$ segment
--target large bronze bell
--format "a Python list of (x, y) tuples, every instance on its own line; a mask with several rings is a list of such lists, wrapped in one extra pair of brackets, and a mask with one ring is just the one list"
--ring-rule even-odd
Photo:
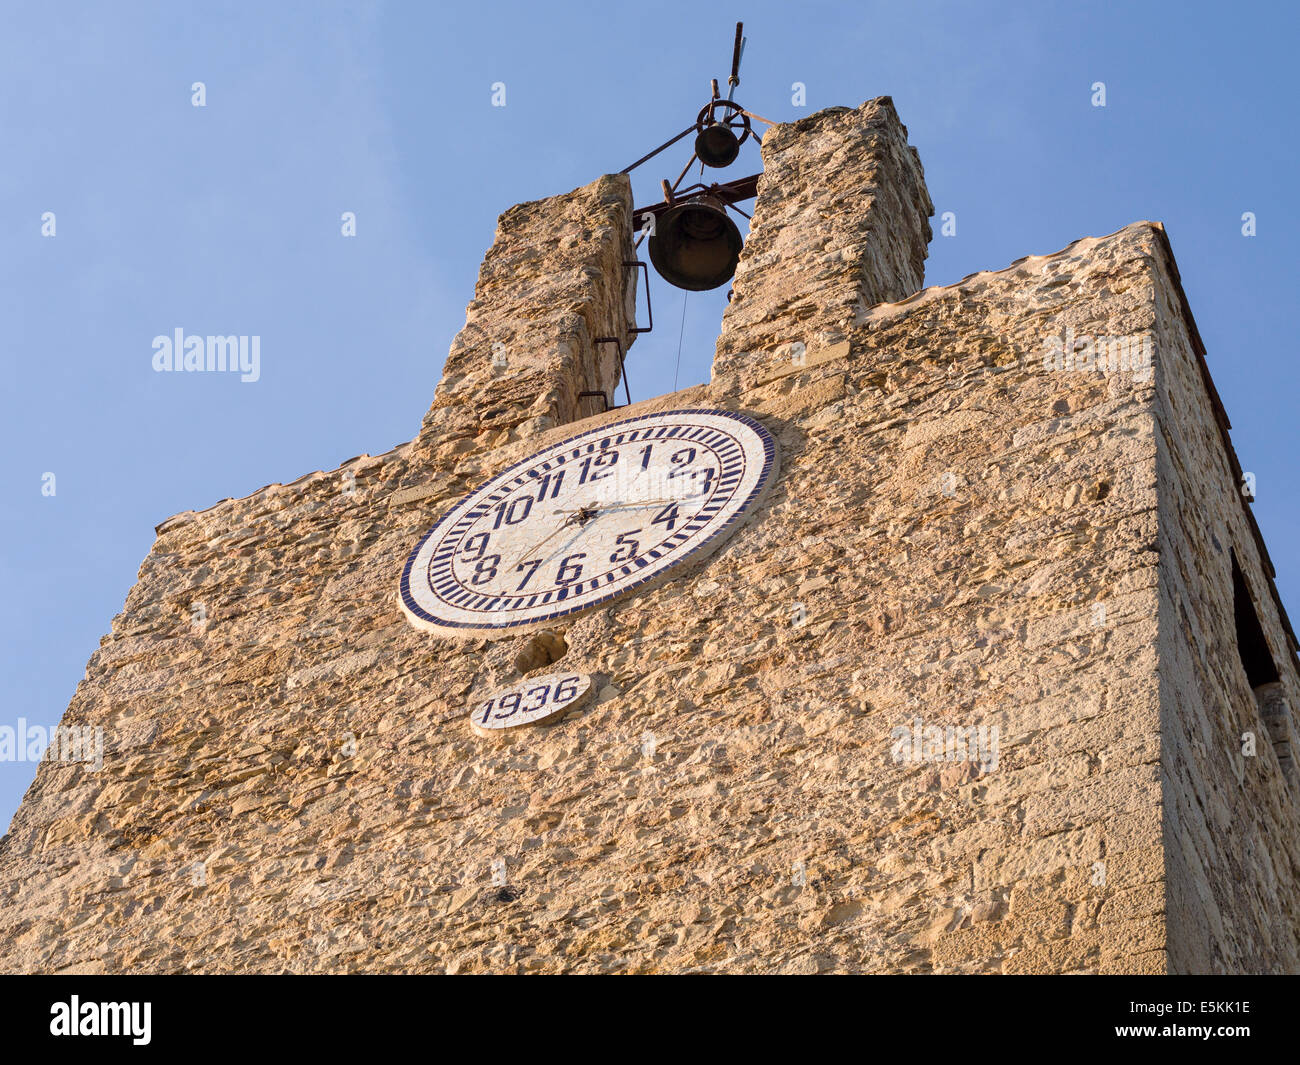
[(649, 256), (658, 273), (673, 286), (692, 291), (710, 290), (725, 284), (734, 275), (743, 241), (738, 228), (727, 214), (721, 202), (709, 196), (698, 196), (677, 204), (660, 216), (649, 240)]
[(695, 142), (695, 154), (704, 165), (715, 168), (727, 167), (737, 158), (740, 147), (740, 141), (732, 130), (725, 124), (718, 122), (705, 127), (697, 135)]

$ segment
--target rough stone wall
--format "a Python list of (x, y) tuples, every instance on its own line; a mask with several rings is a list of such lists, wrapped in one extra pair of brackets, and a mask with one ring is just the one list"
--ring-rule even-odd
[[(1170, 971), (1187, 973), (1300, 972), (1300, 783), (1284, 767), (1300, 701), (1294, 642), (1271, 594), (1272, 566), (1260, 549), (1242, 500), (1240, 470), (1222, 442), (1212, 399), (1203, 382), (1200, 341), (1183, 300), (1171, 256), (1156, 256), (1161, 343), (1157, 358), (1159, 443), (1161, 595), (1160, 634), (1161, 721)], [(1267, 721), (1252, 690), (1239, 654), (1234, 623), (1232, 553), (1239, 563), (1280, 679), (1261, 692)], [(1253, 735), (1255, 754), (1244, 752)]]
[[(563, 666), (597, 678), (596, 700), (561, 723), (486, 743), (464, 719), (472, 694), (536, 666), (532, 635), (494, 641), (438, 639), (410, 628), (395, 603), (399, 570), (416, 539), (465, 488), (572, 430), (545, 424), (549, 376), (513, 409), (534, 414), (508, 427), (479, 419), (471, 400), (436, 408), (411, 446), (166, 521), (125, 607), (92, 659), (64, 722), (103, 725), (108, 743), (102, 770), (46, 762), (0, 847), (0, 969), (31, 971), (651, 971), (1090, 972), (1170, 969), (1161, 727), (1170, 710), (1156, 673), (1161, 580), (1156, 383), (1124, 374), (1044, 372), (1043, 338), (1067, 328), (1116, 334), (1162, 329), (1156, 229), (1144, 224), (951, 286), (856, 310), (833, 336), (820, 334), (761, 271), (815, 273), (820, 249), (750, 268), (751, 293), (772, 292), (772, 306), (727, 316), (713, 383), (591, 418), (583, 427), (669, 406), (729, 406), (761, 417), (781, 443), (782, 474), (758, 516), (699, 569), (565, 625)], [(996, 763), (896, 761), (897, 734), (921, 724), (999, 727)], [(797, 124), (810, 145), (844, 119), (838, 109)], [(873, 170), (835, 169), (846, 205)], [(498, 334), (487, 300), (469, 314), (483, 340)], [(806, 338), (800, 362), (758, 341)], [(535, 308), (543, 337), (559, 336), (549, 301)], [(532, 312), (509, 302), (508, 320), (533, 322)], [(754, 366), (728, 359), (744, 346)], [(905, 233), (895, 259), (913, 254)]]
[[(578, 397), (581, 391), (601, 391), (613, 402), (621, 376), (617, 351), (626, 351), (633, 340), (635, 285), (627, 264), (635, 259), (629, 219), (632, 211), (630, 180), (624, 175), (608, 175), (569, 193), (512, 207), (500, 217), (494, 243), (483, 262), (465, 325), (452, 343), (442, 377), (416, 443), (420, 459), (446, 462), (477, 448), (496, 445), (603, 409), (600, 399)], [(617, 338), (618, 344), (596, 342), (606, 337)]]
[(836, 487), (851, 501), (830, 541), (844, 546), (856, 589), (840, 580), (816, 599), (845, 641), (852, 685), (866, 703), (861, 753), (845, 763), (870, 767), (894, 727), (918, 717), (928, 725), (998, 725), (1002, 749), (996, 769), (981, 773), (967, 764), (872, 766), (862, 805), (873, 828), (852, 848), (875, 866), (863, 910), (913, 952), (869, 968), (954, 972), (1144, 972), (1164, 969), (1156, 636), (1155, 476), (1151, 386), (1124, 375), (1043, 371), (1044, 339), (1072, 327), (1088, 334), (1138, 331), (1151, 317), (1147, 256), (1151, 227), (1135, 226), (1107, 239), (1081, 241), (1063, 252), (870, 310), (853, 334), (842, 402), (823, 413), (817, 460), (828, 469), (825, 509), (833, 514)]
[(794, 123), (769, 128), (762, 141), (763, 167), (750, 233), (742, 251), (715, 356), (714, 376), (735, 375), (750, 383), (777, 361), (790, 358), (791, 328), (797, 329), (805, 346), (826, 347), (844, 340), (855, 318), (868, 307), (907, 296), (921, 289), (934, 209), (925, 186), (922, 166), (889, 97), (880, 97), (855, 108), (831, 108)]

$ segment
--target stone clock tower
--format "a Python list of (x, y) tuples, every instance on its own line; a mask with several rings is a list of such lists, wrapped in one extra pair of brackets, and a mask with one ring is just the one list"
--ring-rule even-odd
[[(932, 210), (919, 161), (887, 97), (770, 129), (755, 211), (707, 385), (595, 415), (587, 392), (613, 394), (635, 322), (630, 184), (619, 175), (505, 212), (426, 419), (410, 444), (165, 521), (124, 607), (89, 663), (63, 724), (103, 729), (103, 767), (45, 761), (0, 847), (0, 967), (7, 971), (864, 972), (946, 973), (1295, 972), (1300, 969), (1300, 788), (1293, 744), (1300, 697), (1295, 648), (1165, 231), (1146, 221), (941, 288), (922, 288)], [(651, 476), (603, 497), (589, 490), (598, 462)]]

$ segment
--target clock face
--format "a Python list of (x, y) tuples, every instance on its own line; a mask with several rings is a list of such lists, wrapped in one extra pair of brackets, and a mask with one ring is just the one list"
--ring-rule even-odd
[(408, 559), (401, 578), (400, 599), (403, 610), (416, 626), (447, 635), (502, 635), (553, 622), (651, 584), (675, 566), (704, 558), (755, 509), (776, 473), (776, 444), (767, 429), (744, 415), (722, 410), (683, 409), (654, 413), (603, 425), (545, 448), (497, 475), (454, 505), (421, 540)]

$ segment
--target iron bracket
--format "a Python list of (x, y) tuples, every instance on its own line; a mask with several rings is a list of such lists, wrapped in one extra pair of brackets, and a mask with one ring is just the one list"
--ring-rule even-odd
[(597, 345), (605, 343), (612, 343), (616, 346), (616, 350), (618, 355), (621, 377), (625, 386), (625, 392), (627, 399), (627, 404), (631, 405), (630, 391), (625, 366), (625, 359), (623, 347), (621, 340), (616, 337), (600, 337), (595, 339), (593, 343)]
[(649, 324), (645, 327), (637, 327), (634, 322), (628, 329), (629, 334), (636, 335), (653, 331), (653, 318), (650, 294), (650, 288), (648, 268), (648, 264), (639, 260), (633, 260), (623, 262), (624, 267), (640, 268), (644, 272), (645, 280), (646, 302), (647, 315)]

